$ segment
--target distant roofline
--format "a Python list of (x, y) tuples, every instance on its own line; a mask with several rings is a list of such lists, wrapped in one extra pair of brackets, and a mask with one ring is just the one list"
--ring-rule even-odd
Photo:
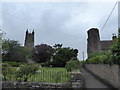
[(114, 40), (102, 40), (99, 42), (109, 42)]

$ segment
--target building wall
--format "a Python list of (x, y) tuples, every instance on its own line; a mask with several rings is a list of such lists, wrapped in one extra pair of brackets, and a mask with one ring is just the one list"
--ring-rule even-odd
[(94, 74), (104, 80), (108, 83), (112, 85), (113, 87), (118, 88), (120, 89), (120, 79), (119, 81), (120, 75), (119, 74), (120, 70), (120, 66), (118, 65), (111, 65), (111, 66), (108, 64), (85, 64), (85, 68), (87, 69)]

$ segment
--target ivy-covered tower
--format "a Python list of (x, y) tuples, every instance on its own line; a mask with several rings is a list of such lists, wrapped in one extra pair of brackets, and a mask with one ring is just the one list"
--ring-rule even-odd
[(25, 37), (25, 41), (24, 46), (32, 48), (34, 47), (34, 28), (31, 34), (30, 32), (29, 34), (28, 30), (29, 29), (27, 29)]

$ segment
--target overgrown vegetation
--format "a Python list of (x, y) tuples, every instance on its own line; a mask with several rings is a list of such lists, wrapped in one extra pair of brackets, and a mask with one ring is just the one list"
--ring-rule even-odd
[(112, 53), (109, 51), (100, 51), (102, 52), (97, 52), (91, 55), (86, 61), (86, 63), (98, 64), (99, 63), (110, 64), (114, 63), (112, 61)]

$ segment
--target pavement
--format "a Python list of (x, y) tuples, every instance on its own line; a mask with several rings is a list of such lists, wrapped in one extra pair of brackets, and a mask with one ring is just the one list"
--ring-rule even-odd
[(87, 69), (82, 68), (82, 70), (81, 70), (84, 83), (84, 88), (102, 88), (100, 89), (105, 88), (108, 90), (108, 89), (111, 90), (113, 90), (111, 88), (106, 85), (101, 81), (97, 78), (92, 75), (91, 73), (86, 70)]

